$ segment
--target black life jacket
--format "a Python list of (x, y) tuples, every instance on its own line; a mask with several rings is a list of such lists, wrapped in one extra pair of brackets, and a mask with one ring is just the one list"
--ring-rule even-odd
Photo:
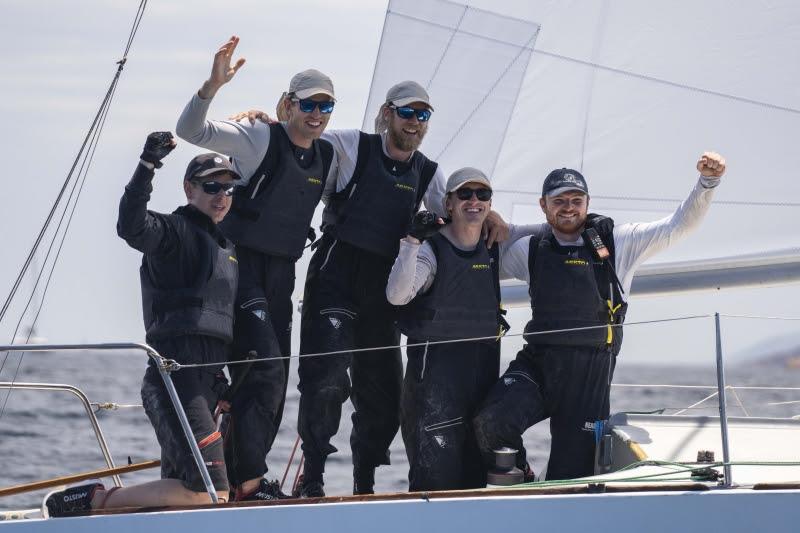
[(482, 239), (474, 251), (461, 251), (440, 233), (428, 240), (436, 256), (437, 268), (433, 283), (425, 293), (419, 294), (408, 304), (399, 309), (398, 329), (414, 341), (433, 341), (496, 336), (500, 335), (500, 299), (498, 249), (497, 243), (489, 250)]
[(180, 335), (205, 335), (231, 342), (233, 337), (234, 303), (238, 279), (238, 269), (234, 245), (228, 240), (223, 247), (213, 236), (189, 220), (186, 225), (189, 230), (208, 252), (206, 265), (174, 265), (179, 272), (196, 271), (204, 277), (191, 287), (158, 287), (151, 276), (146, 254), (143, 259), (140, 271), (144, 323), (148, 342)]
[(525, 329), (526, 333), (551, 330), (600, 326), (607, 326), (577, 331), (531, 335), (526, 336), (526, 341), (532, 345), (552, 345), (606, 347), (616, 355), (620, 351), (622, 340), (622, 328), (610, 326), (623, 323), (628, 305), (622, 300), (621, 288), (614, 272), (615, 254), (612, 222), (600, 236), (610, 253), (606, 260), (597, 259), (585, 237), (583, 246), (560, 246), (549, 225), (542, 235), (531, 235), (528, 262), (532, 316)]
[(317, 139), (312, 142), (313, 155), (306, 160), (299, 161), (283, 125), (270, 124), (270, 141), (266, 155), (246, 186), (237, 189), (233, 199), (231, 210), (220, 224), (220, 228), (238, 246), (244, 246), (267, 254), (295, 259), (301, 257), (309, 231), (312, 218), (323, 191), (333, 156), (333, 147), (328, 141)]
[(409, 162), (399, 162), (391, 159), (384, 154), (381, 135), (361, 132), (355, 169), (352, 178), (346, 187), (331, 197), (329, 206), (332, 216), (326, 217), (331, 221), (322, 227), (324, 231), (332, 234), (335, 238), (384, 257), (395, 258), (398, 252), (400, 239), (405, 236), (411, 219), (418, 209), (437, 167), (436, 163), (426, 158), (422, 153), (415, 151)]

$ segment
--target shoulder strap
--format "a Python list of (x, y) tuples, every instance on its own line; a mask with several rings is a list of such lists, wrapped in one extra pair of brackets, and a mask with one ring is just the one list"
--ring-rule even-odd
[(370, 145), (372, 135), (363, 132), (359, 132), (358, 152), (355, 167), (351, 178), (344, 189), (331, 195), (329, 203), (338, 220), (334, 223), (341, 223), (344, 210), (344, 206), (351, 195), (353, 189), (360, 180), (369, 157), (371, 148)]
[(332, 144), (328, 141), (319, 138), (317, 141), (319, 145), (322, 162), (322, 174), (321, 179), (323, 188), (324, 188), (331, 166), (334, 152)]
[(487, 250), (491, 259), (491, 266), (493, 278), (493, 282), (498, 301), (499, 304), (501, 301), (500, 279), (499, 272), (499, 243), (495, 242), (493, 246)]
[(547, 229), (541, 234), (532, 234), (530, 237), (528, 257), (529, 282), (529, 286), (533, 285), (534, 276), (533, 276), (535, 267), (538, 248), (542, 239), (547, 235), (548, 231)]
[(421, 156), (424, 158), (420, 175), (420, 181), (418, 186), (415, 211), (419, 209), (425, 194), (435, 174), (438, 167), (438, 164), (424, 156)]
[[(587, 228), (593, 228), (597, 233), (608, 252), (608, 257), (602, 260), (601, 264), (594, 269), (598, 287), (601, 295), (604, 299), (616, 302), (622, 302), (622, 295), (624, 291), (615, 270), (615, 244), (613, 234), (614, 222), (611, 218), (591, 213), (587, 218)], [(586, 241), (586, 245), (591, 251), (596, 260), (597, 258), (592, 245)]]
[(271, 182), (272, 175), (278, 162), (280, 150), (283, 143), (282, 141), (285, 134), (283, 127), (280, 123), (269, 124), (270, 134), (270, 141), (264, 158), (252, 176), (245, 190), (248, 196), (252, 196), (255, 187), (259, 186), (259, 176), (264, 175), (268, 181), (262, 187), (267, 187)]
[(502, 306), (502, 297), (500, 284), (499, 267), (499, 243), (495, 242), (492, 247), (487, 250), (491, 259), (491, 267), (494, 287), (498, 304), (497, 315), (499, 326), (499, 336), (505, 335), (511, 328), (510, 324), (505, 320), (506, 311)]
[(358, 153), (355, 167), (351, 179), (343, 191), (348, 193), (345, 197), (349, 197), (349, 192), (360, 180), (370, 156), (372, 136), (379, 136), (376, 134), (371, 135), (363, 132), (359, 132), (359, 136)]

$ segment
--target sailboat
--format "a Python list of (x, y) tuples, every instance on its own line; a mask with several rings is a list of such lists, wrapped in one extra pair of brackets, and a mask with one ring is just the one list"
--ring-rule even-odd
[[(42, 531), (107, 531), (242, 528), (409, 531), (415, 529), (473, 532), (510, 528), (551, 527), (564, 532), (600, 528), (622, 531), (725, 530), (794, 531), (800, 520), (800, 471), (797, 467), (800, 431), (799, 420), (729, 416), (725, 409), (724, 353), (753, 331), (713, 326), (726, 319), (792, 318), (775, 296), (796, 293), (800, 274), (800, 237), (788, 227), (800, 204), (799, 153), (792, 145), (800, 120), (798, 43), (800, 7), (788, 0), (752, 5), (708, 5), (685, 1), (661, 6), (632, 1), (556, 2), (537, 0), (461, 4), (444, 0), (389, 0), (362, 128), (371, 132), (373, 115), (388, 87), (397, 79), (414, 78), (426, 85), (436, 105), (436, 121), (421, 149), (449, 170), (468, 165), (484, 169), (495, 182), (494, 208), (517, 224), (537, 220), (537, 188), (550, 168), (565, 166), (580, 169), (592, 186), (592, 209), (610, 214), (618, 223), (671, 211), (693, 184), (693, 158), (709, 146), (726, 154), (732, 167), (700, 232), (641, 269), (634, 283), (625, 351), (636, 347), (636, 323), (665, 319), (657, 337), (677, 350), (700, 343), (695, 336), (675, 333), (684, 322), (666, 322), (674, 318), (702, 320), (716, 346), (707, 355), (718, 364), (718, 384), (710, 390), (711, 401), (720, 396), (718, 416), (616, 413), (599, 433), (596, 475), (584, 480), (480, 491), (342, 497), (261, 505), (230, 504), (220, 507), (101, 512), (75, 518), (13, 521), (2, 527)], [(512, 283), (503, 287), (506, 305), (526, 306), (525, 287)], [(735, 306), (714, 310), (723, 300), (703, 296), (719, 288), (739, 295)], [(526, 311), (509, 313), (523, 322)], [(512, 351), (515, 340), (507, 340), (504, 349)]]

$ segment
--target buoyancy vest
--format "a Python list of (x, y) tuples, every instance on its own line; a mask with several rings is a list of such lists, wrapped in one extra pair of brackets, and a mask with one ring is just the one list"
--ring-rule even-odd
[(464, 251), (457, 248), (443, 235), (437, 234), (428, 240), (435, 254), (437, 267), (433, 283), (427, 291), (418, 295), (408, 304), (399, 309), (398, 329), (411, 339), (423, 341), (434, 341), (481, 337), (499, 336), (500, 308), (498, 249), (497, 244), (490, 250), (486, 248), (485, 243), (482, 239), (474, 251)]
[(187, 287), (159, 287), (152, 278), (147, 255), (144, 256), (140, 270), (144, 324), (148, 341), (162, 339), (180, 335), (205, 335), (231, 342), (233, 337), (234, 303), (238, 279), (237, 261), (233, 244), (226, 239), (224, 247), (214, 237), (192, 222), (187, 220), (187, 229), (193, 233), (207, 251), (204, 255), (209, 263), (205, 265), (180, 265), (179, 260), (173, 263), (175, 269), (181, 272), (198, 272), (201, 278), (194, 285)]
[(400, 239), (405, 236), (412, 216), (417, 211), (438, 165), (416, 150), (409, 162), (400, 162), (391, 159), (384, 154), (381, 135), (361, 132), (355, 169), (352, 178), (346, 187), (331, 197), (329, 208), (333, 212), (332, 221), (323, 227), (324, 231), (330, 233), (336, 238), (360, 248), (385, 257), (394, 258), (398, 252)]
[(549, 227), (540, 235), (533, 235), (530, 239), (528, 262), (532, 316), (525, 329), (526, 333), (574, 328), (593, 327), (585, 330), (531, 335), (525, 337), (530, 345), (552, 345), (606, 347), (616, 355), (621, 348), (622, 328), (611, 326), (624, 323), (627, 306), (621, 295), (621, 290), (613, 270), (615, 255), (612, 223), (608, 230), (599, 235), (611, 255), (604, 261), (596, 258), (586, 238), (583, 246), (561, 246)]
[(244, 246), (267, 254), (296, 259), (301, 256), (308, 236), (312, 218), (323, 191), (333, 156), (333, 146), (327, 141), (319, 139), (313, 141), (311, 155), (299, 160), (295, 153), (295, 146), (291, 143), (283, 124), (270, 124), (270, 141), (266, 155), (246, 186), (238, 188), (234, 196), (230, 212), (220, 224), (220, 228), (238, 246)]

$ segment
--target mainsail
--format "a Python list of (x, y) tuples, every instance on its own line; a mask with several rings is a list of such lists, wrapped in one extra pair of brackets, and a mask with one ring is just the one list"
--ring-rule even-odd
[[(516, 223), (541, 221), (537, 192), (543, 177), (550, 169), (565, 166), (580, 169), (588, 178), (592, 195), (592, 210), (608, 213), (619, 222), (659, 219), (675, 209), (695, 181), (695, 158), (705, 150), (717, 150), (729, 158), (729, 172), (716, 196), (714, 208), (696, 235), (660, 256), (657, 260), (702, 260), (781, 249), (780, 258), (795, 257), (783, 269), (782, 282), (800, 278), (800, 237), (790, 223), (800, 209), (800, 152), (792, 147), (800, 124), (800, 93), (795, 89), (800, 75), (800, 27), (789, 22), (800, 18), (800, 6), (791, 1), (723, 5), (682, 1), (661, 5), (630, 1), (559, 2), (529, 1), (455, 3), (444, 0), (390, 0), (364, 124), (368, 131), (387, 86), (404, 77), (427, 82), (437, 112), (422, 149), (441, 163), (446, 172), (471, 164), (492, 173), (496, 191), (494, 206)], [(720, 286), (711, 276), (701, 288)], [(755, 269), (750, 284), (763, 283)]]

